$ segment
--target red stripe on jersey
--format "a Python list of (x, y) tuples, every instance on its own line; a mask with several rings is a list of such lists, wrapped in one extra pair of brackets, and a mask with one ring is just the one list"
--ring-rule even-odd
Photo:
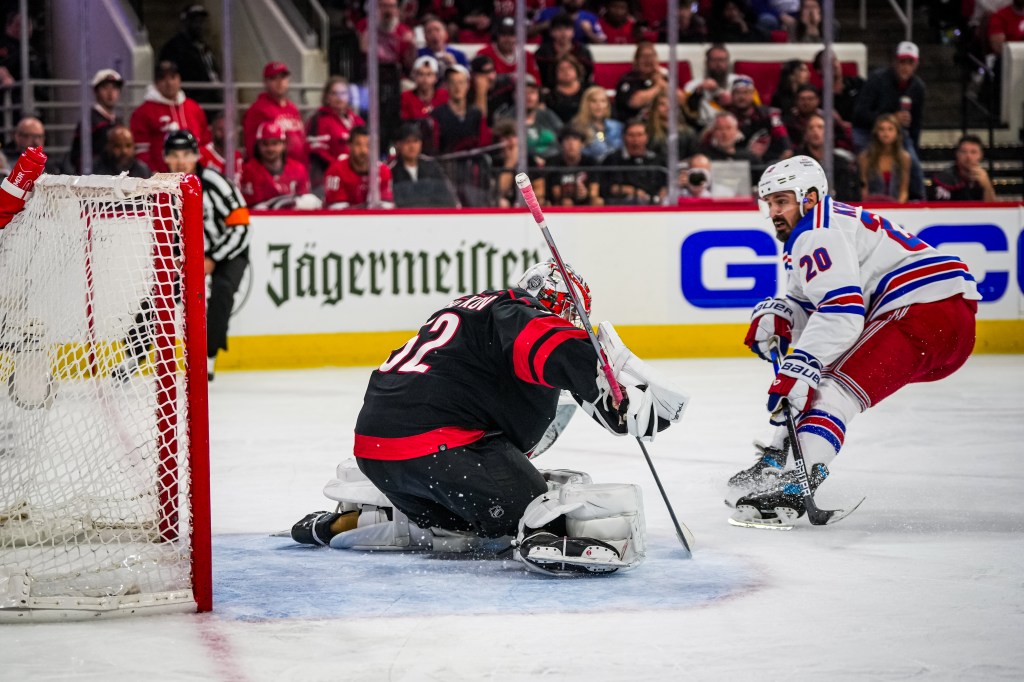
[(933, 274), (957, 270), (967, 271), (966, 265), (961, 261), (947, 261), (934, 264), (930, 266), (911, 270), (892, 279), (888, 284), (882, 295), (916, 279), (929, 276)]
[(810, 426), (817, 426), (828, 430), (837, 440), (841, 446), (844, 443), (845, 433), (833, 420), (817, 415), (807, 415), (801, 417), (799, 421), (799, 427)]
[[(558, 345), (573, 338), (582, 338), (586, 336), (586, 332), (568, 324), (556, 315), (545, 315), (531, 320), (523, 329), (516, 338), (513, 345), (513, 368), (517, 377), (524, 382), (552, 387), (543, 380), (545, 362)], [(530, 355), (541, 338), (550, 333), (551, 337), (545, 340), (537, 352), (531, 365)]]
[(354, 456), (378, 460), (403, 460), (426, 456), (472, 443), (483, 437), (486, 432), (482, 430), (465, 429), (457, 427), (443, 427), (425, 433), (412, 436), (392, 438), (375, 437), (355, 434), (354, 447)]

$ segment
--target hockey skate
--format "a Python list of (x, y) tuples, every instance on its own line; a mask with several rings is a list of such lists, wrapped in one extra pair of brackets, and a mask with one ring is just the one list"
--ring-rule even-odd
[(620, 559), (618, 551), (611, 544), (592, 538), (559, 536), (546, 531), (536, 531), (520, 541), (514, 546), (521, 559), (535, 571), (556, 576), (574, 576), (582, 574), (604, 574), (613, 572), (626, 565)]
[[(746, 495), (737, 500), (736, 507), (737, 511), (730, 520), (735, 525), (750, 525), (788, 530), (792, 528), (794, 522), (805, 514), (806, 510), (803, 497), (801, 494), (797, 470), (790, 470), (780, 474), (776, 484), (770, 489)], [(812, 495), (829, 474), (827, 467), (819, 463), (812, 466), (807, 477)]]
[[(333, 537), (343, 531), (356, 527), (359, 511), (349, 511), (340, 513), (324, 511), (319, 511), (308, 514), (299, 521), (295, 523), (290, 532), (292, 539), (299, 543), (321, 546), (327, 546)], [(346, 523), (339, 523), (344, 518)]]
[(728, 481), (728, 487), (746, 495), (762, 492), (776, 487), (783, 469), (785, 468), (789, 455), (789, 441), (788, 436), (784, 442), (783, 448), (771, 447), (755, 440), (753, 444), (757, 452), (757, 459), (751, 467), (735, 474)]

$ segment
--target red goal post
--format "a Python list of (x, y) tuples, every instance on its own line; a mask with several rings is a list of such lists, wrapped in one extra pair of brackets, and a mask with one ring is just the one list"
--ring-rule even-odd
[(163, 173), (148, 180), (105, 176), (42, 176), (25, 208), (0, 235), (0, 458), (0, 621), (47, 620), (174, 611), (206, 611), (212, 609), (203, 224), (202, 190), (197, 177)]

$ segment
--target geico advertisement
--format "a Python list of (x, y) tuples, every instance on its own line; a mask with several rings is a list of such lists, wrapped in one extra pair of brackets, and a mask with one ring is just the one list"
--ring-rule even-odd
[[(531, 216), (526, 212), (474, 214), (327, 214), (255, 215), (252, 222), (251, 271), (236, 299), (232, 335), (246, 335), (408, 330), (417, 328), (429, 313), (459, 296), (511, 284), (526, 267), (550, 256), (546, 243)], [(594, 298), (592, 318), (628, 325), (743, 323), (755, 302), (779, 292), (784, 281), (779, 244), (758, 211), (681, 212), (672, 211), (579, 213), (550, 211), (547, 222), (562, 256), (589, 282)], [(956, 209), (877, 209), (941, 251), (963, 257), (985, 297), (978, 314), (984, 319), (1019, 319), (1024, 316), (1024, 274), (1020, 207)]]

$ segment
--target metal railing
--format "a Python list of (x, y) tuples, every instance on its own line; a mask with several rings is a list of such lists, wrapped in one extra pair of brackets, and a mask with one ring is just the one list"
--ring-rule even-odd
[[(889, 3), (899, 20), (903, 25), (905, 30), (905, 40), (912, 41), (913, 31), (913, 0), (905, 0), (905, 9), (901, 9), (896, 0), (888, 0)], [(859, 7), (859, 23), (861, 30), (867, 30), (867, 0), (860, 0)]]

